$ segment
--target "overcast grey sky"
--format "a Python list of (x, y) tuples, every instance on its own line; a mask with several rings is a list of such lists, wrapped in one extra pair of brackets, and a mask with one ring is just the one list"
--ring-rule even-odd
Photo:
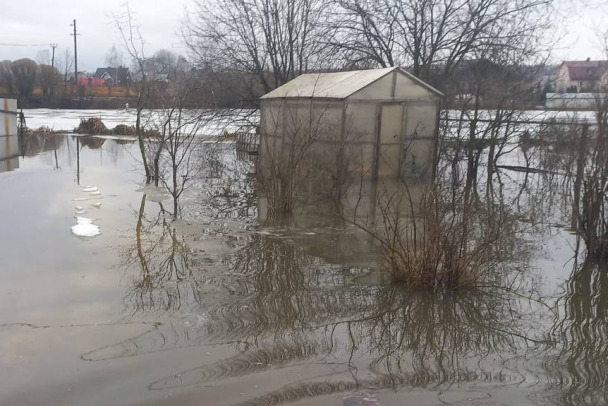
[[(105, 66), (105, 56), (112, 45), (122, 46), (119, 35), (112, 23), (111, 15), (122, 11), (125, 0), (106, 0), (102, 1), (80, 0), (27, 0), (15, 1), (1, 0), (3, 4), (0, 16), (0, 44), (43, 44), (38, 47), (21, 47), (0, 45), (0, 60), (8, 59), (13, 60), (26, 57), (34, 59), (40, 49), (49, 49), (47, 43), (54, 42), (59, 44), (58, 53), (62, 55), (66, 47), (73, 48), (70, 23), (75, 17), (80, 35), (78, 39), (79, 70), (94, 71), (96, 67)], [(163, 48), (170, 49), (178, 53), (185, 53), (179, 34), (184, 14), (184, 6), (189, 5), (192, 0), (130, 0), (129, 3), (141, 28), (142, 34), (146, 41), (146, 54), (150, 55), (155, 51)], [(595, 26), (608, 20), (608, 0), (588, 0), (584, 2), (577, 0), (561, 0), (575, 7), (564, 13), (571, 17), (571, 21), (562, 26), (563, 36), (553, 58), (556, 62), (563, 59), (605, 58), (599, 48), (594, 31)]]
[[(57, 52), (61, 54), (66, 47), (73, 51), (73, 37), (69, 35), (72, 29), (69, 24), (76, 18), (79, 33), (78, 40), (78, 56), (79, 70), (94, 71), (96, 67), (105, 66), (105, 55), (113, 44), (122, 48), (122, 42), (119, 34), (112, 22), (111, 15), (123, 12), (125, 0), (105, 0), (101, 1), (81, 0), (26, 0), (16, 1), (0, 0), (3, 4), (0, 14), (0, 43), (23, 44), (48, 44), (42, 47), (20, 47), (0, 45), (0, 60), (8, 59), (12, 60), (26, 57), (35, 59), (39, 49), (50, 49), (48, 43), (54, 42), (58, 44)], [(129, 4), (141, 29), (142, 35), (146, 42), (146, 54), (151, 54), (156, 50), (164, 48), (173, 50), (178, 53), (185, 53), (179, 34), (184, 13), (184, 5), (189, 4), (190, 0), (130, 0)]]

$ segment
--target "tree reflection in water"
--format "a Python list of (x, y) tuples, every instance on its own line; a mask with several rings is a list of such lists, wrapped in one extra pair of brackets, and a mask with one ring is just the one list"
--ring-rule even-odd
[(164, 216), (162, 208), (151, 220), (146, 215), (146, 203), (147, 197), (144, 193), (139, 207), (135, 232), (135, 244), (126, 247), (122, 254), (124, 267), (139, 269), (139, 275), (135, 276), (124, 299), (125, 305), (131, 312), (172, 311), (181, 309), (184, 304), (188, 305), (191, 301), (200, 302), (200, 294), (198, 287), (202, 284), (200, 270), (193, 270), (193, 254), (183, 235), (177, 231), (169, 219)]
[[(239, 383), (258, 380), (275, 383), (265, 394), (248, 400), (248, 404), (271, 405), (318, 395), (368, 388), (422, 387), (440, 391), (455, 386), (520, 385), (524, 382), (541, 382), (540, 374), (547, 374), (539, 365), (555, 347), (546, 343), (544, 325), (540, 324), (535, 308), (525, 296), (536, 287), (528, 278), (529, 245), (525, 239), (541, 220), (537, 219), (554, 189), (526, 173), (520, 190), (505, 190), (499, 177), (487, 194), (481, 192), (477, 203), (492, 205), (492, 210), (502, 210), (507, 196), (524, 223), (501, 231), (512, 236), (501, 249), (505, 254), (505, 260), (492, 285), (479, 290), (425, 292), (372, 283), (360, 283), (367, 271), (359, 267), (328, 264), (318, 256), (342, 258), (356, 254), (357, 241), (347, 242), (345, 253), (327, 253), (318, 247), (340, 247), (332, 241), (335, 235), (319, 233), (311, 237), (315, 244), (303, 244), (297, 229), (272, 236), (274, 230), (242, 233), (242, 238), (232, 238), (232, 251), (212, 261), (197, 255), (191, 241), (160, 214), (150, 208), (144, 195), (138, 210), (134, 244), (123, 253), (123, 265), (136, 273), (123, 301), (130, 314), (151, 315), (165, 314), (161, 325), (149, 332), (87, 353), (87, 359), (98, 360), (142, 355), (171, 349), (212, 344), (225, 356), (218, 361), (204, 363), (203, 356), (198, 367), (175, 372), (149, 383), (150, 390), (205, 386), (223, 379), (238, 377)], [(247, 203), (251, 197), (241, 186), (222, 192), (221, 174), (207, 174), (207, 183), (195, 186), (211, 193), (196, 193), (207, 198), (188, 203), (187, 216), (221, 219), (223, 224), (233, 217), (242, 222), (232, 199)], [(520, 287), (519, 297), (506, 288)]]
[(608, 266), (596, 264), (586, 258), (582, 264), (575, 264), (573, 271), (565, 286), (565, 291), (555, 307), (556, 316), (551, 331), (556, 343), (555, 351), (547, 362), (547, 369), (559, 403), (567, 405), (608, 405), (608, 338)]
[(521, 350), (536, 346), (543, 339), (527, 335), (532, 328), (531, 321), (521, 315), (515, 298), (499, 290), (482, 292), (472, 291), (436, 293), (405, 290), (401, 287), (358, 284), (352, 281), (362, 271), (349, 267), (328, 265), (305, 254), (304, 250), (283, 238), (265, 235), (253, 235), (247, 246), (238, 252), (234, 261), (235, 277), (224, 281), (231, 293), (222, 303), (215, 303), (207, 312), (207, 321), (202, 328), (207, 339), (214, 343), (236, 343), (237, 354), (219, 362), (180, 372), (151, 383), (150, 388), (157, 390), (205, 384), (229, 377), (251, 378), (283, 369), (296, 370), (301, 378), (248, 403), (264, 405), (296, 400), (301, 397), (362, 388), (394, 388), (406, 385), (439, 388), (461, 383), (518, 383), (524, 379), (520, 370)]

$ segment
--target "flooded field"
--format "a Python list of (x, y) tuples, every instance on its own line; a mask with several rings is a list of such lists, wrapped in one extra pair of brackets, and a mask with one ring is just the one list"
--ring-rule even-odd
[[(608, 405), (608, 272), (586, 259), (572, 228), (560, 177), (550, 172), (525, 172), (505, 169), (493, 190), (517, 220), (504, 243), (511, 256), (500, 262), (501, 279), (483, 289), (417, 290), (390, 283), (377, 269), (377, 252), (368, 235), (347, 223), (332, 228), (310, 220), (302, 227), (268, 227), (259, 223), (253, 158), (237, 153), (232, 143), (205, 142), (198, 147), (196, 175), (180, 200), (180, 217), (173, 221), (171, 197), (163, 188), (145, 187), (136, 143), (114, 137), (87, 137), (59, 134), (28, 137), (18, 168), (0, 174), (2, 226), (0, 230), (0, 404), (13, 405), (386, 405)], [(37, 124), (67, 130), (76, 127), (80, 112), (25, 113)], [(504, 160), (512, 167), (521, 167), (529, 157), (516, 151)]]

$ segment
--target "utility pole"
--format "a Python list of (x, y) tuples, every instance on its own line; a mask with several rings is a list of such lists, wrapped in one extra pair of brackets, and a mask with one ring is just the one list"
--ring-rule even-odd
[(74, 77), (75, 82), (73, 83), (77, 84), (78, 73), (77, 56), (77, 35), (79, 35), (77, 32), (76, 19), (74, 19), (72, 24), (69, 25), (74, 27), (73, 28), (73, 34), (69, 34), (74, 37), (74, 65), (75, 79)]
[(54, 62), (55, 58), (55, 50), (59, 44), (55, 43), (51, 43), (50, 46), (52, 49), (51, 71), (51, 81), (50, 92), (51, 98), (54, 94), (55, 78)]
[(52, 49), (52, 59), (51, 64), (53, 72), (54, 72), (54, 64), (55, 54), (55, 50), (58, 46), (58, 44), (56, 43), (51, 43), (50, 46)]

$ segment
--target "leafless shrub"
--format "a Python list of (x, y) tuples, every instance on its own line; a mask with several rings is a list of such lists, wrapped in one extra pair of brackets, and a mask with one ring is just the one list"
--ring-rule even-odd
[(105, 134), (109, 131), (100, 118), (96, 117), (90, 118), (82, 118), (79, 125), (75, 130), (76, 133), (101, 135)]
[(134, 126), (131, 126), (123, 124), (118, 124), (120, 125), (115, 126), (113, 130), (112, 131), (113, 134), (118, 135), (126, 135), (131, 136), (136, 135), (136, 130)]
[(163, 112), (162, 119), (162, 128), (161, 135), (154, 160), (154, 175), (157, 180), (172, 196), (173, 204), (172, 218), (177, 219), (179, 215), (179, 200), (196, 173), (201, 168), (196, 158), (196, 152), (202, 144), (203, 139), (200, 133), (201, 129), (210, 118), (200, 112), (187, 112), (180, 103), (178, 106)]
[(608, 99), (598, 100), (597, 106), (595, 131), (592, 139), (588, 139), (587, 127), (581, 127), (580, 145), (583, 149), (582, 154), (590, 153), (585, 159), (584, 154), (578, 161), (575, 184), (575, 204), (574, 210), (578, 217), (579, 231), (586, 245), (589, 255), (596, 259), (605, 259), (608, 251), (608, 219), (605, 214), (608, 203)]
[(493, 282), (501, 262), (507, 259), (508, 245), (513, 236), (515, 220), (503, 207), (496, 207), (490, 202), (486, 205), (470, 205), (461, 189), (455, 194), (450, 185), (414, 185), (400, 182), (389, 187), (384, 186), (377, 199), (377, 220), (373, 223), (363, 223), (355, 218), (354, 223), (374, 237), (381, 249), (381, 268), (389, 273), (394, 281), (411, 287), (426, 288), (455, 288), (465, 286), (478, 286)]
[(323, 118), (326, 111), (316, 111), (312, 99), (305, 108), (292, 107), (288, 101), (282, 101), (275, 109), (265, 109), (262, 120), (266, 120), (265, 127), (275, 129), (274, 133), (264, 134), (262, 138), (261, 153), (264, 159), (259, 172), (259, 182), (262, 192), (267, 199), (268, 205), (267, 218), (273, 219), (292, 214), (297, 206), (311, 201), (312, 188), (321, 172), (317, 169), (315, 153), (319, 149), (315, 145), (328, 134), (339, 130), (327, 124)]
[(131, 58), (141, 79), (135, 83), (137, 94), (135, 101), (136, 119), (135, 130), (138, 140), (138, 144), (145, 173), (146, 183), (150, 183), (152, 179), (152, 175), (151, 170), (146, 153), (144, 127), (142, 124), (142, 115), (144, 111), (149, 105), (150, 94), (151, 90), (145, 67), (146, 58), (144, 40), (127, 1), (124, 5), (123, 12), (112, 16), (114, 24), (120, 35), (124, 46), (128, 54)]

